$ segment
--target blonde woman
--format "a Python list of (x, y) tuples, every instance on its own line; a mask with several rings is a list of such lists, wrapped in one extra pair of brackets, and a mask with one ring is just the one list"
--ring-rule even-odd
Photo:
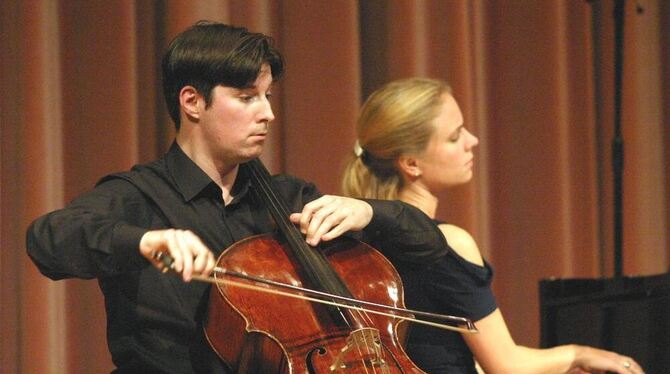
[[(404, 282), (406, 303), (408, 308), (465, 316), (475, 321), (479, 334), (462, 334), (416, 325), (412, 326), (408, 338), (407, 352), (419, 367), (430, 373), (476, 373), (475, 359), (486, 373), (543, 373), (588, 372), (643, 373), (642, 368), (631, 358), (612, 352), (584, 346), (568, 345), (545, 349), (535, 349), (517, 345), (511, 336), (491, 289), (492, 268), (482, 257), (476, 243), (468, 232), (456, 226), (435, 221), (435, 229), (441, 231), (440, 239), (445, 249), (441, 257), (409, 262), (398, 255), (400, 248), (381, 248), (394, 263)], [(358, 138), (353, 155), (347, 164), (342, 185), (344, 195), (360, 198), (401, 200), (417, 207), (434, 220), (438, 204), (437, 193), (447, 188), (469, 182), (473, 175), (474, 148), (478, 145), (478, 139), (465, 128), (461, 111), (447, 84), (437, 80), (413, 78), (389, 83), (372, 94), (364, 104), (358, 122), (357, 132)]]

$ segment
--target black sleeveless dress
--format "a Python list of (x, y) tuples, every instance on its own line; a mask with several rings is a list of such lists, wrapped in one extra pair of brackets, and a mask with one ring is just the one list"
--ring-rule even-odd
[[(446, 255), (440, 257), (427, 267), (403, 263), (395, 264), (402, 278), (405, 292), (405, 302), (407, 308), (464, 317), (477, 321), (487, 316), (497, 309), (496, 301), (491, 289), (493, 271), (490, 265), (485, 262), (484, 267), (474, 264), (464, 259), (449, 247)], [(431, 374), (443, 373), (454, 374), (476, 374), (473, 356), (460, 333), (418, 324), (414, 324), (410, 326), (407, 349), (408, 356), (422, 369)]]

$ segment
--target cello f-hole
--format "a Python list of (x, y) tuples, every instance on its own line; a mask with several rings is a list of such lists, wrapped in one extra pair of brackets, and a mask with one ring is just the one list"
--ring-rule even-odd
[(325, 355), (326, 353), (326, 349), (322, 347), (316, 347), (308, 352), (306, 356), (306, 366), (309, 374), (317, 374), (317, 371), (313, 363), (313, 355), (317, 354), (320, 355)]

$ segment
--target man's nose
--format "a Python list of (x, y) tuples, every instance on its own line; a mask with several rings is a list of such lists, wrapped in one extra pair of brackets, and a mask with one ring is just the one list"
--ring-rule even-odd
[(263, 106), (261, 114), (261, 117), (262, 121), (270, 122), (274, 120), (275, 118), (271, 105), (270, 101), (266, 98), (264, 98), (263, 102)]

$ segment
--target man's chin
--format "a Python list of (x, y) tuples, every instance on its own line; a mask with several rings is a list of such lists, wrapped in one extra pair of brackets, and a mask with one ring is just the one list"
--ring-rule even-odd
[(243, 157), (243, 161), (241, 162), (246, 162), (259, 157), (261, 156), (263, 149), (264, 148), (260, 147), (259, 148), (246, 153)]

